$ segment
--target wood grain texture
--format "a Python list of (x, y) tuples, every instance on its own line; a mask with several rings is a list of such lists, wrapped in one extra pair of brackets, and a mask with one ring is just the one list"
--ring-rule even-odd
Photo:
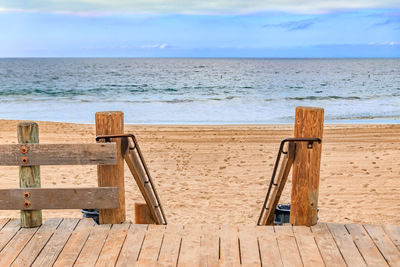
[[(116, 145), (112, 143), (100, 144), (92, 143), (94, 144), (30, 144), (22, 144), (0, 145), (0, 166), (23, 166), (46, 165), (113, 165), (117, 163), (117, 154)], [(22, 146), (28, 147), (28, 152), (24, 154), (20, 151)], [(21, 161), (22, 157), (27, 157), (29, 162), (25, 163)]]
[(327, 267), (334, 266), (338, 266), (342, 267), (347, 266), (338, 248), (337, 247), (335, 242), (326, 224), (319, 223), (316, 225), (311, 227), (312, 233), (313, 231), (314, 238), (318, 246), (320, 252), (325, 264)]
[(266, 227), (261, 226), (256, 228), (258, 239), (260, 252), (260, 256), (263, 266), (270, 266), (279, 267), (283, 266), (279, 249), (274, 229), (272, 226)]
[(118, 260), (116, 264), (117, 267), (121, 267), (130, 265), (132, 266), (136, 265), (139, 255), (139, 253), (141, 250), (145, 235), (148, 225), (138, 225), (132, 224), (129, 229), (126, 238), (119, 255)]
[(242, 266), (261, 266), (260, 256), (257, 235), (256, 230), (256, 226), (239, 226), (239, 242), (240, 248), (241, 262)]
[[(35, 188), (13, 189), (0, 189), (0, 209), (7, 210), (23, 210), (58, 209), (84, 209), (107, 208), (113, 208), (118, 207), (118, 188), (114, 187), (104, 187), (100, 188)], [(25, 208), (24, 201), (30, 201), (30, 206)], [(30, 197), (25, 197), (24, 193), (29, 193)]]
[(276, 233), (277, 242), (280, 249), (280, 253), (283, 265), (286, 266), (303, 266), (302, 260), (298, 249), (295, 237), (293, 233), (292, 226), (290, 225), (286, 225), (282, 226), (273, 226)]
[[(309, 226), (317, 224), (317, 209), (319, 189), (320, 164), (321, 158), (321, 144), (314, 142), (312, 149), (307, 149), (307, 142), (296, 142), (296, 157), (293, 164), (291, 204), (290, 223), (297, 225)], [(296, 107), (294, 138), (319, 138), (322, 140), (323, 133), (324, 111), (322, 108), (301, 107)]]
[(327, 224), (330, 231), (336, 242), (337, 246), (341, 252), (342, 255), (348, 266), (367, 266), (363, 258), (355, 244), (352, 238), (343, 225), (339, 224)]
[(2, 250), (7, 244), (14, 236), (18, 231), (20, 228), (20, 220), (18, 219), (12, 219), (7, 222), (7, 224), (1, 229), (0, 234), (0, 253)]
[[(40, 166), (19, 166), (19, 180), (21, 188), (31, 188), (29, 187), (37, 188), (41, 188)], [(31, 122), (22, 122), (18, 124), (17, 129), (18, 142), (26, 144), (29, 143), (39, 143), (39, 128), (37, 123)], [(22, 211), (20, 216), (21, 220), (21, 227), (36, 227), (42, 224), (42, 210), (31, 210), (29, 211)]]
[(377, 225), (364, 225), (364, 227), (386, 260), (390, 266), (400, 266), (400, 252), (396, 247), (391, 241), (389, 237), (386, 234), (382, 227)]
[(102, 249), (99, 257), (96, 263), (96, 266), (101, 267), (108, 267), (115, 266), (118, 256), (124, 242), (130, 225), (128, 224), (114, 224), (111, 229)]
[(31, 266), (34, 261), (52, 235), (62, 221), (61, 217), (56, 219), (47, 219), (34, 235), (14, 261), (11, 266)]
[(164, 235), (163, 241), (157, 262), (157, 266), (177, 266), (181, 243), (182, 237), (183, 225), (167, 225)]
[(87, 240), (91, 231), (94, 227), (95, 223), (93, 219), (81, 219), (73, 233), (71, 235), (61, 252), (53, 266), (58, 267), (62, 267), (73, 266), (75, 262)]
[(392, 241), (397, 247), (399, 250), (400, 252), (400, 225), (385, 225), (383, 226), (384, 230), (389, 237)]
[(201, 245), (200, 252), (200, 266), (205, 267), (215, 267), (219, 266), (219, 234), (220, 230), (218, 225), (202, 225)]
[(201, 225), (194, 224), (192, 225), (185, 225), (184, 230), (182, 234), (182, 241), (181, 245), (179, 258), (177, 267), (196, 266), (200, 266), (200, 262), (201, 240)]
[(60, 253), (64, 247), (72, 232), (80, 220), (76, 218), (65, 218), (61, 223), (55, 232), (40, 253), (32, 265), (32, 267), (48, 267), (52, 266), (55, 262)]
[(145, 236), (142, 247), (137, 264), (140, 266), (152, 266), (156, 265), (158, 257), (162, 243), (165, 230), (165, 226), (159, 227), (154, 227), (157, 225), (149, 225), (147, 230)]
[(151, 212), (146, 203), (134, 203), (134, 205), (135, 215), (134, 213), (135, 224), (154, 224), (156, 223)]
[(357, 224), (347, 224), (345, 226), (348, 231), (361, 254), (366, 262), (368, 266), (388, 266), (385, 260), (374, 243), (371, 239), (368, 234), (362, 226)]
[(240, 266), (240, 256), (239, 247), (238, 228), (237, 226), (227, 225), (221, 225), (220, 238), (220, 266)]
[[(124, 163), (121, 148), (121, 139), (111, 139), (110, 142), (116, 142), (117, 148), (117, 165), (101, 165), (97, 166), (98, 180), (98, 187), (119, 187), (119, 195), (118, 199), (119, 203), (119, 208), (111, 209), (100, 209), (99, 214), (99, 220), (101, 224), (109, 224), (113, 223), (116, 224), (126, 222), (125, 196), (124, 175)], [(101, 135), (120, 134), (124, 133), (124, 121), (123, 112), (117, 111), (110, 111), (108, 112), (98, 112), (95, 114), (96, 126), (96, 136)], [(101, 140), (98, 142), (102, 142), (105, 140)]]
[(304, 266), (325, 266), (321, 255), (317, 245), (309, 227), (301, 226), (293, 226), (293, 230), (297, 243), (298, 247)]

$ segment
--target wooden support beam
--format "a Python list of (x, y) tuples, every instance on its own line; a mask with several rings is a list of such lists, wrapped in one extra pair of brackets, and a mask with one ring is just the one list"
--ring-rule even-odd
[(280, 170), (278, 175), (275, 180), (274, 185), (270, 198), (266, 207), (266, 213), (264, 213), (264, 217), (262, 218), (261, 225), (272, 225), (274, 220), (275, 210), (278, 204), (289, 174), (295, 158), (296, 144), (293, 142), (289, 142), (288, 151), (282, 161)]
[(156, 206), (159, 207), (159, 203), (158, 203), (156, 198), (155, 193), (152, 189), (149, 182), (144, 168), (136, 151), (127, 149), (125, 155), (124, 153), (124, 158), (138, 186), (141, 192), (151, 214), (156, 224), (163, 224), (163, 217), (160, 208), (155, 208)]
[(146, 203), (135, 203), (134, 207), (135, 211), (135, 224), (156, 224), (155, 220), (153, 217), (151, 212)]
[(24, 166), (47, 165), (113, 165), (117, 163), (117, 149), (115, 143), (106, 143), (98, 144), (95, 143), (91, 144), (24, 144), (0, 145), (0, 166)]
[[(19, 179), (20, 187), (29, 188), (31, 187), (36, 188), (41, 188), (40, 170), (40, 166), (19, 166)], [(39, 128), (37, 123), (33, 122), (20, 122), (17, 127), (17, 135), (19, 143), (39, 143)], [(37, 227), (42, 225), (42, 210), (35, 210), (25, 211), (21, 210), (20, 219), (21, 217), (21, 227)], [(21, 158), (24, 154), (20, 150)]]
[[(307, 142), (298, 142), (296, 148), (296, 156), (293, 167), (291, 203), (290, 222), (294, 225), (311, 226), (317, 224), (317, 210), (319, 187), (321, 152), (321, 144), (314, 142), (312, 149), (307, 148)], [(322, 140), (323, 133), (324, 111), (322, 108), (305, 107), (296, 107), (294, 138), (319, 138)]]
[(31, 188), (9, 189), (0, 189), (0, 210), (18, 210), (31, 211), (43, 209), (88, 209), (105, 208), (109, 209), (114, 208), (118, 208), (118, 188), (114, 187), (96, 187), (94, 188)]
[[(108, 165), (98, 166), (98, 183), (99, 187), (118, 187), (119, 197), (118, 196), (119, 208), (115, 209), (100, 209), (99, 214), (99, 220), (100, 224), (117, 224), (125, 222), (126, 218), (125, 200), (124, 177), (124, 163), (121, 148), (121, 139), (116, 138), (110, 140), (117, 143), (117, 165)], [(96, 135), (123, 134), (124, 132), (124, 123), (123, 112), (117, 111), (110, 111), (106, 112), (98, 112), (95, 114), (96, 126)], [(98, 142), (105, 142), (102, 140)]]

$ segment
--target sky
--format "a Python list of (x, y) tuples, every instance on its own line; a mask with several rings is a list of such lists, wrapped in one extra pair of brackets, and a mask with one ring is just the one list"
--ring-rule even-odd
[(14, 0), (0, 0), (0, 57), (280, 57), (400, 57), (400, 0), (329, 0), (325, 1), (309, 0), (300, 1), (294, 0), (202, 0), (193, 1), (173, 0)]

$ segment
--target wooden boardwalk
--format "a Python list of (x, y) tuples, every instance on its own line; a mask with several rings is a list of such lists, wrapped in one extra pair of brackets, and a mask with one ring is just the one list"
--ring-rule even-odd
[(147, 266), (300, 266), (400, 266), (400, 226), (387, 225), (383, 226), (351, 224), (318, 224), (312, 227), (273, 226), (193, 225), (139, 225), (131, 224), (109, 225), (95, 225), (91, 219), (47, 219), (40, 228), (20, 228), (18, 219), (0, 219), (0, 266), (132, 266), (136, 265)]

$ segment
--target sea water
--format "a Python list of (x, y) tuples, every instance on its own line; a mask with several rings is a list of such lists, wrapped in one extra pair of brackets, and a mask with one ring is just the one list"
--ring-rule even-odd
[(28, 59), (0, 59), (0, 119), (42, 120), (87, 123), (93, 123), (95, 111), (118, 110), (125, 112), (125, 123), (179, 124), (220, 124), (293, 123), (295, 106), (310, 106), (323, 107), (325, 111), (325, 121), (329, 123), (400, 123), (400, 59), (155, 59), (119, 58), (58, 58), (42, 59), (30, 58)]

